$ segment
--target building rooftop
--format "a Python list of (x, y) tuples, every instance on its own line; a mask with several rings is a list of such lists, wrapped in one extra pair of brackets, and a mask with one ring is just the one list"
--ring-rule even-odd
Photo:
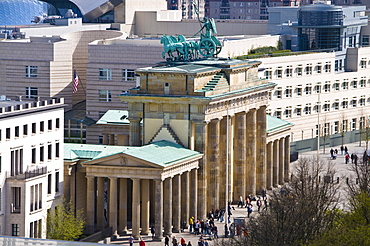
[(274, 117), (270, 115), (266, 115), (266, 121), (267, 125), (266, 127), (266, 131), (268, 134), (271, 133), (281, 130), (282, 130), (288, 127), (292, 127), (294, 124), (284, 120)]
[(108, 110), (97, 122), (96, 124), (103, 124), (116, 125), (129, 124), (128, 115), (128, 111), (126, 110)]

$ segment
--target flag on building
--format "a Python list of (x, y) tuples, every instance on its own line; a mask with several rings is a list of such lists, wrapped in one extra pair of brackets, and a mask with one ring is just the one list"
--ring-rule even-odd
[(79, 83), (79, 77), (75, 68), (74, 73), (73, 88), (73, 93), (76, 93), (78, 89)]

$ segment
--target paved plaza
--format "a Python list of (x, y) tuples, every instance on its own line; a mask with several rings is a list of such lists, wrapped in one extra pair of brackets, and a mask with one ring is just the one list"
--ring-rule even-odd
[[(333, 163), (335, 169), (337, 173), (334, 179), (335, 183), (339, 177), (339, 182), (343, 185), (346, 181), (347, 178), (352, 178), (349, 169), (351, 163), (350, 159), (349, 164), (345, 164), (344, 152), (342, 155), (340, 150), (340, 146), (334, 146), (333, 149), (338, 149), (338, 154), (336, 159), (334, 160), (331, 159), (330, 152), (331, 147), (325, 149), (325, 154), (323, 153), (323, 149), (320, 149), (320, 158), (325, 161)], [(349, 154), (356, 153), (358, 156), (361, 163), (363, 153), (365, 150), (365, 142), (361, 142), (361, 148), (359, 142), (354, 142), (356, 143), (344, 144), (347, 146)], [(179, 242), (182, 236), (187, 241), (185, 242), (191, 241), (192, 245), (196, 245), (200, 237), (199, 235), (195, 235), (191, 233), (186, 229), (183, 233), (174, 233), (171, 235), (176, 236)], [(245, 218), (247, 221), (247, 213), (246, 208), (238, 208), (236, 204), (232, 206), (236, 209), (232, 211), (231, 222), (234, 222), (234, 218), (235, 219)], [(151, 235), (143, 235), (142, 237), (146, 243), (146, 245), (155, 246), (164, 245), (164, 238), (161, 242), (159, 241), (153, 241)], [(121, 236), (116, 240), (111, 242), (111, 244), (124, 245), (129, 245), (128, 241), (129, 235), (125, 236)], [(224, 228), (225, 223), (223, 223), (216, 221), (216, 225), (218, 229), (218, 233), (220, 238), (225, 237), (225, 233)], [(300, 153), (299, 156), (300, 158), (307, 157), (312, 157), (316, 158), (317, 154), (317, 151), (310, 151), (308, 152)], [(255, 216), (258, 214), (257, 209), (256, 202), (254, 201), (252, 202), (254, 211), (251, 216)], [(345, 199), (342, 199), (342, 205), (345, 206)], [(136, 239), (134, 245), (138, 245), (139, 241)], [(294, 168), (294, 163), (291, 163), (291, 168)], [(209, 244), (212, 245), (212, 241), (209, 241)]]

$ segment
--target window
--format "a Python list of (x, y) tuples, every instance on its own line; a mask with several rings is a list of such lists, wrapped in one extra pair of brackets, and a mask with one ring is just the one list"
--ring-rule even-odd
[(359, 124), (359, 129), (364, 129), (365, 125), (365, 117), (360, 117)]
[(334, 134), (338, 133), (339, 131), (339, 121), (335, 121), (334, 124)]
[(348, 84), (350, 83), (346, 82), (343, 82), (342, 85), (342, 89), (347, 90), (348, 88)]
[(59, 172), (56, 172), (55, 175), (55, 191), (56, 193), (59, 192)]
[(60, 146), (59, 142), (58, 141), (55, 145), (55, 157), (58, 158), (59, 158), (59, 153), (60, 149), (59, 145)]
[(296, 108), (296, 114), (297, 116), (301, 116), (301, 110), (302, 112), (301, 108)]
[(44, 132), (44, 121), (41, 121), (40, 124), (40, 132)]
[(36, 134), (36, 123), (32, 123), (32, 134)]
[(19, 149), (15, 149), (11, 151), (11, 176), (16, 176), (14, 175), (22, 174), (23, 172), (23, 149), (21, 148)]
[(316, 85), (315, 87), (314, 85), (314, 90), (316, 94), (319, 94), (321, 91), (321, 86), (320, 85)]
[(355, 80), (351, 82), (351, 84), (352, 88), (356, 89), (357, 87), (357, 81)]
[(328, 123), (324, 123), (323, 132), (324, 136), (326, 136), (330, 134), (329, 130), (330, 128), (330, 124)]
[(315, 69), (317, 74), (321, 74), (322, 72), (322, 66), (320, 65), (316, 66)]
[(308, 75), (312, 75), (312, 66), (308, 65), (305, 69), (305, 74)]
[(348, 120), (343, 120), (342, 125), (342, 130), (343, 132), (347, 132), (348, 128)]
[(23, 126), (23, 134), (24, 136), (28, 135), (28, 125), (26, 124), (24, 125)]
[(50, 194), (51, 194), (52, 186), (52, 174), (48, 174), (48, 182), (47, 193)]
[(366, 68), (367, 61), (365, 60), (361, 60), (360, 63), (360, 68)]
[(327, 83), (323, 86), (324, 88), (324, 92), (330, 92), (330, 85), (331, 84)]
[(99, 101), (104, 102), (110, 102), (111, 100), (111, 91), (109, 90), (99, 90)]
[(292, 97), (292, 89), (289, 89), (289, 88), (285, 90), (285, 97), (288, 98)]
[(352, 107), (357, 107), (357, 101), (358, 100), (355, 99), (351, 100), (351, 104), (350, 102), (351, 106)]
[(12, 224), (12, 236), (19, 236), (20, 235), (19, 232), (20, 234), (19, 230), (20, 232), (19, 225), (20, 224)]
[(297, 66), (296, 71), (297, 76), (302, 76), (302, 67), (298, 67)]
[(11, 129), (10, 128), (6, 128), (6, 139), (10, 139), (11, 133)]
[(287, 68), (285, 72), (286, 73), (286, 77), (292, 77), (292, 75), (293, 69), (291, 68)]
[(369, 46), (370, 42), (370, 40), (369, 35), (363, 35), (362, 38), (362, 46)]
[(56, 129), (58, 129), (60, 128), (60, 118), (56, 118), (56, 127), (55, 125)]
[(356, 125), (356, 123), (357, 119), (355, 118), (353, 118), (352, 121), (351, 126), (351, 130), (353, 130), (351, 131), (356, 130), (357, 123)]
[(35, 164), (36, 162), (36, 148), (32, 148), (31, 153), (32, 154), (31, 158), (32, 164)]
[(324, 112), (326, 112), (330, 111), (330, 104), (326, 103), (327, 104), (324, 104), (323, 108)]
[(122, 80), (131, 81), (135, 80), (135, 73), (134, 69), (122, 69)]
[(25, 77), (30, 78), (32, 78), (37, 77), (38, 71), (38, 66), (25, 66)]
[(282, 78), (282, 69), (280, 68), (281, 69), (277, 69), (276, 72), (276, 77), (278, 78)]
[(15, 129), (15, 137), (18, 138), (19, 136), (19, 126), (16, 126)]
[(44, 146), (40, 146), (40, 162), (43, 162), (44, 160)]
[(99, 80), (111, 80), (112, 78), (112, 76), (111, 69), (104, 68), (100, 68), (99, 71)]
[(52, 158), (52, 145), (50, 144), (48, 144), (48, 160), (51, 160)]
[(305, 93), (306, 95), (310, 95), (312, 91), (312, 87), (308, 86), (306, 86), (305, 89)]
[(331, 64), (326, 64), (324, 67), (325, 73), (330, 73), (331, 71)]
[(278, 98), (278, 99), (282, 98), (282, 91), (280, 90), (278, 90), (274, 93), (276, 94), (276, 98)]
[(285, 116), (286, 118), (290, 118), (291, 116), (291, 110), (290, 109), (286, 109), (285, 112)]
[(365, 99), (364, 98), (360, 98), (359, 103), (360, 106), (365, 106)]
[(348, 101), (343, 101), (342, 104), (342, 108), (344, 109), (348, 108)]
[(12, 195), (11, 212), (12, 213), (20, 213), (21, 211), (21, 187), (11, 187)]
[(359, 82), (359, 87), (362, 88), (366, 87), (366, 80), (365, 79), (361, 79)]
[(48, 129), (49, 131), (52, 130), (52, 120), (48, 120)]
[(304, 113), (307, 115), (311, 114), (311, 107), (307, 106), (304, 108)]
[(26, 87), (26, 98), (30, 99), (31, 98), (37, 98), (38, 96), (38, 88), (36, 87)]
[(338, 102), (334, 102), (333, 105), (333, 109), (335, 110), (339, 110), (339, 103)]
[(267, 70), (263, 73), (265, 74), (265, 79), (272, 79), (272, 71), (271, 70)]
[(335, 91), (339, 91), (339, 83), (337, 82), (333, 84), (333, 88)]
[(303, 88), (300, 87), (296, 88), (296, 90), (297, 96), (301, 96), (302, 94), (302, 89)]

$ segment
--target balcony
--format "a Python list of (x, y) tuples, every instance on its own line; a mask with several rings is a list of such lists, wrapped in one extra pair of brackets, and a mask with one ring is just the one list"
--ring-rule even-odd
[(12, 176), (8, 174), (10, 174), (8, 171), (6, 175), (7, 179), (12, 180), (10, 179), (19, 180), (24, 180), (35, 177), (43, 175), (47, 173), (47, 167), (45, 166), (40, 166), (35, 168), (34, 166), (28, 166), (28, 170), (23, 173)]

